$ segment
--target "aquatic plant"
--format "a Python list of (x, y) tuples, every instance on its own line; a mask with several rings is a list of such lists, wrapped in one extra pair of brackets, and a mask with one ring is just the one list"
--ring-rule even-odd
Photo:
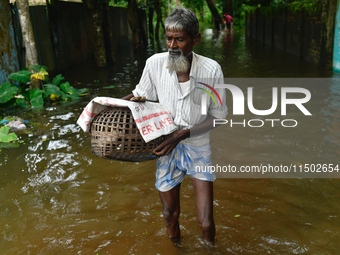
[(17, 106), (25, 108), (40, 108), (49, 103), (53, 102), (75, 100), (80, 98), (80, 96), (86, 95), (87, 89), (77, 89), (70, 85), (70, 83), (64, 81), (64, 77), (60, 74), (54, 77), (51, 82), (46, 67), (39, 65), (34, 65), (26, 69), (10, 74), (7, 81), (0, 86), (0, 106), (5, 108), (11, 106)]
[(4, 126), (0, 127), (0, 143), (7, 143), (12, 142), (17, 140), (18, 138), (16, 134), (12, 132), (10, 132), (10, 127), (8, 126)]
[(0, 149), (3, 148), (14, 148), (18, 147), (19, 143), (23, 143), (22, 142), (15, 132), (25, 132), (27, 126), (25, 125), (29, 122), (26, 120), (24, 120), (17, 116), (8, 116), (1, 119), (0, 120)]

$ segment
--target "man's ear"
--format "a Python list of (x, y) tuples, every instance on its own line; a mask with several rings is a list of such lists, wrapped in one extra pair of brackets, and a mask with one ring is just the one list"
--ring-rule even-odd
[(199, 42), (201, 38), (201, 34), (199, 33), (197, 33), (194, 38), (194, 45), (197, 45)]

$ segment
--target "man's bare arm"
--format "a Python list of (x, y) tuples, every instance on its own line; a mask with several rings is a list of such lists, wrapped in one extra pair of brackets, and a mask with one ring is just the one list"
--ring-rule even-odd
[(132, 92), (131, 94), (129, 94), (121, 98), (121, 99), (126, 100), (130, 100), (133, 96)]

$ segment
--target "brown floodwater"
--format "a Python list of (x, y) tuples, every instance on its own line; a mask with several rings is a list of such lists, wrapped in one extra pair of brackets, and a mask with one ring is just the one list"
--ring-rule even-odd
[[(339, 74), (323, 70), (294, 56), (275, 50), (267, 49), (263, 44), (246, 41), (242, 33), (216, 35), (210, 30), (205, 30), (202, 41), (195, 51), (215, 59), (220, 63), (226, 77), (247, 79), (233, 81), (244, 91), (261, 77), (275, 86), (280, 78), (308, 89), (312, 96), (306, 107), (313, 115), (306, 116), (296, 107), (287, 108), (288, 116), (282, 116), (279, 111), (271, 116), (255, 116), (248, 111), (242, 116), (227, 116), (228, 124), (222, 125), (211, 132), (211, 142), (215, 166), (232, 166), (238, 169), (242, 166), (288, 166), (297, 168), (297, 175), (250, 173), (241, 176), (220, 172), (215, 183), (215, 199), (216, 245), (208, 250), (200, 241), (200, 231), (196, 222), (195, 206), (190, 179), (186, 177), (181, 189), (181, 214), (180, 218), (183, 241), (182, 247), (174, 247), (166, 236), (158, 193), (154, 186), (155, 172), (155, 161), (136, 163), (102, 159), (92, 155), (90, 136), (82, 131), (76, 122), (83, 108), (94, 96), (106, 96), (119, 97), (128, 93), (138, 81), (145, 59), (142, 54), (136, 63), (130, 52), (122, 56), (116, 66), (98, 70), (89, 62), (63, 72), (66, 79), (76, 86), (89, 88), (91, 93), (80, 101), (27, 112), (9, 112), (30, 121), (28, 132), (19, 135), (23, 143), (13, 148), (0, 148), (0, 254), (12, 255), (25, 254), (43, 255), (58, 254), (119, 254), (151, 255), (224, 254), (315, 254), (322, 255), (339, 254), (340, 246), (340, 173), (334, 168), (339, 163), (340, 149), (340, 89), (338, 80)], [(270, 86), (258, 86), (254, 92), (254, 104), (256, 108), (268, 109), (272, 100)], [(278, 121), (273, 128), (268, 121), (261, 127), (251, 127), (269, 118), (282, 119), (295, 119), (299, 124), (295, 127), (284, 127)], [(332, 165), (333, 171), (319, 174), (315, 172), (299, 173), (299, 169), (307, 164), (316, 168), (317, 164)], [(230, 92), (228, 98), (229, 113), (232, 113), (232, 101)], [(231, 119), (244, 124), (230, 125)], [(309, 78), (303, 80), (292, 78)]]

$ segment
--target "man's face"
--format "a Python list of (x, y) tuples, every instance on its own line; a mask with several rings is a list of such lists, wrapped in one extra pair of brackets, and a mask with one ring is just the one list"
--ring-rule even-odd
[(194, 45), (196, 45), (199, 40), (199, 34), (193, 40), (186, 31), (178, 32), (167, 30), (166, 35), (166, 42), (169, 52), (167, 67), (170, 71), (175, 71), (178, 73), (185, 73), (189, 72), (190, 68), (190, 62), (187, 57), (191, 54)]
[(193, 47), (196, 43), (196, 41), (192, 38), (190, 36), (186, 31), (180, 31), (182, 32), (166, 30), (166, 44), (168, 49), (171, 50), (176, 50), (178, 49), (182, 51), (184, 56), (187, 57), (192, 51)]

